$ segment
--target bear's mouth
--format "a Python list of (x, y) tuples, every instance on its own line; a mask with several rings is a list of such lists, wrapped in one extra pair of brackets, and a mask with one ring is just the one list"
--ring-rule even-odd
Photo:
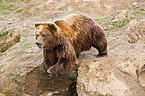
[(38, 46), (41, 50), (42, 49), (42, 45), (37, 45), (37, 48)]
[(36, 46), (39, 47), (41, 50), (41, 46), (39, 45)]
[(42, 45), (37, 45), (37, 47), (39, 47), (40, 49), (44, 49), (46, 48)]
[(41, 49), (43, 47), (40, 46), (36, 46), (39, 47)]
[(41, 42), (36, 42), (37, 47), (39, 47), (41, 49), (44, 47), (43, 44), (39, 43)]

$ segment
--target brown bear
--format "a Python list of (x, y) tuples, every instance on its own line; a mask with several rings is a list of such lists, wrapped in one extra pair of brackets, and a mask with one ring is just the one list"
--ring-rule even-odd
[(52, 74), (59, 73), (63, 70), (69, 68), (67, 67), (71, 67), (71, 64), (74, 64), (77, 56), (80, 52), (88, 50), (92, 47), (91, 46), (95, 47), (99, 52), (99, 55), (97, 56), (102, 56), (107, 55), (107, 42), (105, 34), (102, 28), (87, 16), (75, 14), (72, 14), (67, 16), (63, 19), (59, 20), (55, 20), (54, 22), (46, 23), (35, 23), (35, 30), (36, 42), (37, 46), (43, 49), (44, 67), (46, 69), (47, 73)]

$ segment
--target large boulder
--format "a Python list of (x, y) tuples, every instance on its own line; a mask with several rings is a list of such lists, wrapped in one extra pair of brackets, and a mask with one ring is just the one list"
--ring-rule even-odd
[[(11, 73), (8, 73), (10, 70), (9, 69), (9, 67), (12, 65), (7, 65), (7, 67), (3, 65), (2, 67), (2, 64), (0, 68), (4, 68), (0, 71), (0, 89), (0, 93), (5, 95), (8, 96), (39, 96), (45, 94), (51, 94), (47, 96), (76, 96), (76, 81), (77, 71), (75, 66), (73, 70), (71, 69), (65, 73), (60, 75), (61, 74), (50, 77), (43, 68), (41, 64), (40, 65), (33, 67), (34, 66), (29, 67), (17, 65), (16, 66), (20, 68), (22, 73), (19, 73), (17, 68), (16, 70), (18, 71), (16, 72), (13, 67), (13, 69)], [(4, 71), (9, 70), (6, 72)]]
[(5, 96), (39, 96), (45, 94), (51, 94), (47, 96), (49, 96), (53, 95), (54, 96), (62, 96), (62, 95), (66, 96), (70, 96), (70, 94), (73, 96), (75, 96), (76, 89), (76, 87), (77, 68), (75, 64), (70, 68), (69, 67), (67, 72), (66, 70), (62, 73), (64, 74), (58, 74), (50, 77), (43, 68), (42, 63), (42, 56), (41, 50), (33, 46), (33, 47), (26, 51), (27, 50), (23, 50), (23, 46), (21, 46), (18, 42), (17, 44), (11, 47), (10, 49), (3, 53), (1, 57), (0, 58), (0, 95)]
[(145, 37), (144, 39), (145, 35), (145, 17), (144, 19), (134, 20), (133, 19), (130, 23), (129, 21), (129, 26), (127, 27), (128, 37), (128, 42), (131, 43), (141, 43), (145, 44)]
[(77, 91), (79, 96), (144, 96), (145, 92), (144, 90), (145, 86), (145, 57), (144, 59), (145, 53), (145, 45), (144, 35), (145, 31), (144, 18), (140, 19), (131, 21), (129, 24), (122, 28), (114, 34), (110, 35), (108, 39), (109, 46), (108, 47), (108, 51), (109, 53), (107, 57), (98, 57), (100, 58), (95, 57), (96, 54), (94, 49), (87, 53), (81, 53), (83, 57), (79, 57), (79, 64), (77, 65), (81, 66), (78, 69), (77, 87)]
[(118, 55), (105, 57), (99, 58), (93, 57), (89, 57), (80, 59), (80, 66), (78, 70), (78, 74), (77, 85), (78, 83), (77, 91), (79, 96), (143, 96), (145, 93), (144, 89), (140, 86), (138, 81), (137, 80), (137, 76), (136, 71), (140, 68), (138, 67), (143, 66), (145, 61), (143, 57), (145, 54), (136, 54), (136, 56), (129, 55), (125, 54), (125, 56), (120, 56)]
[(7, 31), (1, 30), (0, 37), (0, 52), (4, 52), (5, 51), (12, 46), (20, 41), (21, 36), (19, 32), (19, 30), (15, 30), (14, 28), (14, 30), (12, 29)]

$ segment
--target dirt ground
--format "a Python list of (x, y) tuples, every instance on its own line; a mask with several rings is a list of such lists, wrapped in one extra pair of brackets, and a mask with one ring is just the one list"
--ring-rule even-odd
[[(132, 77), (134, 81), (130, 84), (129, 83), (130, 88), (135, 88), (137, 85), (139, 89), (135, 90), (141, 90), (141, 93), (135, 93), (135, 96), (143, 96), (143, 90), (145, 90), (145, 82), (144, 69), (143, 65), (145, 64), (145, 29), (144, 25), (145, 17), (145, 4), (144, 0), (138, 0), (135, 2), (132, 0), (112, 0), (112, 2), (107, 0), (68, 0), (70, 1), (64, 0), (0, 0), (0, 40), (3, 40), (2, 36), (8, 31), (17, 32), (21, 35), (18, 43), (14, 43), (14, 45), (10, 45), (6, 51), (0, 53), (0, 84), (2, 84), (4, 80), (9, 78), (13, 79), (14, 77), (21, 76), (32, 69), (34, 67), (39, 65), (42, 61), (42, 51), (36, 47), (35, 43), (34, 32), (34, 22), (50, 22), (57, 19), (61, 19), (69, 14), (83, 14), (88, 16), (94, 20), (94, 21), (102, 26), (105, 31), (108, 42), (108, 56), (102, 58), (94, 59), (98, 52), (93, 48), (87, 52), (83, 52), (78, 59), (80, 63), (80, 67), (79, 71), (80, 77), (78, 77), (79, 88), (81, 88), (77, 90), (83, 93), (79, 92), (79, 96), (97, 96), (93, 95), (96, 91), (98, 92), (102, 89), (97, 86), (98, 89), (94, 90), (92, 94), (91, 87), (87, 87), (84, 91), (81, 86), (92, 86), (88, 85), (87, 81), (82, 80), (90, 80), (86, 77), (81, 76), (84, 75), (89, 77), (90, 74), (87, 74), (88, 70), (86, 66), (88, 61), (90, 70), (93, 65), (91, 65), (90, 61), (103, 63), (101, 60), (104, 60), (104, 67), (103, 66), (99, 66), (100, 70), (104, 70), (104, 74), (110, 75), (105, 71), (112, 72), (111, 67), (107, 67), (106, 63), (111, 65), (109, 66), (117, 66), (111, 63), (117, 63), (118, 69), (119, 68), (123, 68), (120, 70)], [(0, 95), (5, 96), (4, 94), (11, 94), (6, 90), (10, 89), (7, 87), (10, 83), (6, 83), (6, 89), (0, 88)], [(107, 94), (102, 92), (100, 93), (95, 93), (99, 96), (115, 96), (116, 92), (112, 89), (114, 93), (113, 95), (109, 95), (109, 91)], [(118, 74), (121, 74), (117, 71), (116, 67), (113, 72), (117, 72), (116, 77), (123, 81)], [(128, 66), (132, 66), (132, 63), (135, 67), (124, 69)], [(127, 78), (123, 80), (127, 80), (130, 79), (123, 75), (122, 78)], [(89, 95), (83, 94), (87, 89)], [(128, 86), (126, 81), (124, 86)], [(113, 86), (117, 83), (112, 82)], [(102, 77), (99, 77), (100, 82)], [(120, 64), (129, 64), (127, 65), (122, 65)], [(122, 61), (124, 63), (118, 63)], [(84, 69), (86, 71), (80, 71)], [(134, 86), (132, 83), (136, 83)], [(123, 96), (122, 94), (117, 96)], [(13, 96), (11, 95), (5, 95), (8, 96)], [(127, 96), (132, 96), (130, 95), (124, 95)], [(111, 80), (116, 80), (115, 78)], [(28, 96), (27, 94), (23, 96)], [(91, 69), (90, 73), (91, 72), (93, 73)], [(102, 88), (105, 88), (104, 85)], [(116, 2), (119, 1), (120, 3)], [(124, 87), (122, 88), (128, 88)], [(111, 87), (106, 87), (107, 88)]]

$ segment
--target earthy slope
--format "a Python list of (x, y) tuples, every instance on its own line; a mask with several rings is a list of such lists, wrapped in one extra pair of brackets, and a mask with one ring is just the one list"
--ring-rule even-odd
[[(0, 24), (1, 28), (0, 30), (0, 34), (3, 34), (9, 30), (15, 33), (19, 33), (21, 36), (20, 42), (10, 47), (9, 49), (2, 53), (0, 53), (0, 95), (13, 96), (19, 95), (21, 96), (25, 96), (37, 94), (37, 93), (46, 95), (51, 96), (51, 94), (63, 93), (67, 92), (68, 85), (72, 83), (70, 80), (65, 86), (61, 85), (66, 90), (60, 91), (57, 84), (54, 88), (45, 88), (48, 86), (44, 86), (42, 82), (45, 84), (51, 85), (58, 77), (54, 79), (47, 77), (43, 77), (46, 76), (45, 72), (41, 71), (42, 53), (40, 49), (35, 46), (35, 39), (33, 34), (34, 26), (34, 22), (45, 21), (43, 22), (52, 21), (56, 19), (62, 18), (68, 14), (77, 13), (86, 15), (90, 17), (100, 24), (105, 30), (108, 41), (108, 56), (100, 58), (96, 57), (97, 51), (93, 48), (89, 51), (81, 53), (80, 57), (78, 59), (77, 63), (79, 67), (78, 72), (77, 90), (79, 96), (124, 96), (144, 96), (145, 78), (144, 69), (145, 59), (145, 4), (142, 0), (138, 0), (135, 2), (128, 0), (118, 0), (121, 2), (119, 3), (114, 0), (112, 2), (104, 0), (90, 0), (92, 1), (84, 0), (75, 0), (71, 1), (65, 0), (50, 0), (52, 1), (44, 0), (24, 0), (18, 1), (10, 0), (10, 2), (4, 2), (0, 3)], [(31, 87), (26, 85), (26, 81), (29, 84), (34, 84), (31, 89)], [(64, 82), (66, 82), (67, 78), (66, 80), (64, 76)], [(34, 82), (30, 82), (33, 78)], [(1, 42), (3, 40), (0, 36)], [(37, 87), (34, 85), (38, 83)]]

